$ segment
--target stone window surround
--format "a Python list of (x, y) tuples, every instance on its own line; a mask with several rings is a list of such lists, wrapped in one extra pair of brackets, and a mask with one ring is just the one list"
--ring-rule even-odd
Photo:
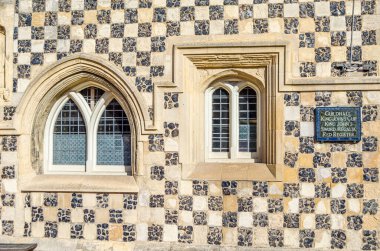
[[(14, 119), (14, 128), (8, 128), (7, 134), (18, 135), (19, 177), (21, 191), (82, 192), (138, 192), (138, 187), (134, 176), (143, 175), (143, 152), (147, 150), (146, 142), (149, 134), (162, 132), (158, 131), (155, 124), (155, 120), (150, 120), (147, 107), (141, 94), (133, 84), (129, 84), (123, 72), (109, 62), (90, 55), (78, 54), (67, 58), (50, 66), (35, 77), (24, 94), (18, 107)], [(132, 176), (126, 175), (67, 175), (43, 174), (44, 152), (44, 133), (47, 119), (52, 107), (62, 95), (71, 90), (88, 84), (94, 86), (100, 87), (112, 93), (126, 112), (129, 119), (132, 135)]]

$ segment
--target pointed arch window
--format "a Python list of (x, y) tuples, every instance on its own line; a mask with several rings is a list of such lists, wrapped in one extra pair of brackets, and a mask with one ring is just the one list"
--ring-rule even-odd
[(207, 123), (205, 135), (206, 141), (206, 160), (211, 161), (234, 161), (247, 160), (252, 161), (258, 160), (260, 145), (260, 115), (259, 110), (260, 98), (258, 90), (252, 85), (243, 81), (235, 80), (218, 82), (206, 90), (206, 117), (205, 119)]
[(88, 87), (79, 91), (71, 91), (59, 99), (54, 106), (48, 117), (45, 135), (45, 153), (47, 157), (45, 159), (45, 173), (96, 173), (107, 174), (120, 173), (131, 174), (131, 165), (132, 159), (131, 148), (131, 127), (127, 116), (123, 108), (112, 93), (96, 87)]

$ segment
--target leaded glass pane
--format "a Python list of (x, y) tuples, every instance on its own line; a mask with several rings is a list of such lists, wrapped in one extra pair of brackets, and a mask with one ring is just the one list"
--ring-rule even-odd
[(101, 89), (94, 87), (89, 87), (85, 89), (84, 89), (81, 91), (80, 92), (92, 110), (93, 110), (96, 104), (104, 93), (105, 92)]
[(212, 96), (212, 152), (229, 152), (229, 93), (225, 90), (220, 88), (220, 89), (215, 90)]
[(256, 92), (252, 89), (247, 87), (240, 91), (239, 96), (239, 152), (257, 152), (257, 97)]
[(55, 123), (54, 129), (53, 142), (53, 165), (85, 165), (86, 159), (86, 129), (84, 121), (80, 112), (76, 104), (72, 100), (68, 100), (60, 112), (58, 117)]
[(106, 108), (101, 117), (98, 128), (97, 139), (97, 165), (124, 165), (128, 166), (131, 165), (131, 135), (129, 123), (126, 115), (123, 109), (120, 105), (116, 100), (112, 100)]

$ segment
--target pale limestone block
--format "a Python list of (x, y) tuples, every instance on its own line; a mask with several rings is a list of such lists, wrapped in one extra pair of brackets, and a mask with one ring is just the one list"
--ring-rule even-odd
[(253, 219), (252, 214), (251, 212), (239, 212), (238, 215), (238, 226), (241, 227), (252, 227), (253, 223)]
[(107, 9), (111, 7), (111, 0), (99, 0), (97, 1), (98, 3), (98, 8), (101, 9)]
[(222, 20), (211, 20), (210, 23), (210, 35), (219, 35), (224, 34), (224, 21)]
[[(195, 1), (193, 0), (181, 0), (181, 5), (184, 6), (193, 6), (195, 5)], [(162, 0), (158, 0), (162, 2), (163, 2), (164, 5), (163, 6), (167, 5), (166, 4), (166, 2)], [(155, 2), (154, 5), (156, 4)]]
[(31, 45), (31, 51), (34, 52), (40, 52), (40, 53), (44, 52), (44, 41), (42, 40), (32, 40)]
[(321, 200), (316, 202), (315, 211), (316, 214), (325, 214), (329, 213), (330, 209), (329, 201), (325, 200)]
[[(378, 60), (378, 56), (380, 53), (380, 45), (373, 45), (371, 46), (363, 46), (362, 49), (362, 57), (368, 60)], [(380, 31), (377, 33), (380, 34)], [(378, 65), (378, 69), (380, 68)]]
[(239, 6), (237, 5), (224, 5), (224, 19), (239, 19)]
[(57, 51), (64, 52), (69, 52), (70, 50), (70, 40), (57, 40)]
[(214, 211), (209, 211), (208, 214), (208, 225), (213, 226), (222, 226), (222, 212)]
[(109, 216), (109, 209), (105, 208), (96, 208), (95, 211), (95, 221), (96, 223), (100, 223), (109, 222), (110, 217)]
[(24, 216), (25, 222), (31, 222), (32, 220), (31, 213), (31, 209), (29, 206), (28, 208), (24, 208)]
[[(57, 21), (58, 25), (71, 25), (71, 13), (69, 12), (58, 12), (57, 17)], [(46, 27), (45, 28), (46, 30)]]
[(18, 79), (18, 83), (17, 90), (20, 92), (25, 92), (25, 91), (28, 86), (30, 82), (30, 80), (24, 79)]
[(329, 249), (331, 246), (331, 232), (328, 230), (315, 230), (315, 248), (322, 249)]
[(84, 218), (83, 208), (74, 208), (76, 209), (71, 209), (71, 222), (76, 223), (78, 223), (83, 222)]
[(124, 11), (122, 10), (112, 10), (111, 13), (111, 23), (124, 23)]
[(88, 208), (95, 207), (96, 205), (96, 194), (90, 193), (92, 194), (88, 193), (84, 193), (82, 194), (83, 198), (83, 206), (84, 208)]
[(44, 36), (45, 40), (52, 39), (57, 39), (57, 27), (55, 26), (45, 26), (45, 31)]
[(4, 220), (10, 220), (14, 221), (15, 219), (16, 213), (16, 209), (13, 207), (2, 207), (1, 212), (1, 219)]
[(346, 241), (347, 239), (346, 246), (347, 250), (362, 250), (362, 235), (358, 233), (358, 231), (348, 229), (347, 231), (346, 229)]
[(139, 241), (147, 241), (148, 239), (148, 224), (144, 223), (138, 223), (140, 224), (136, 224), (136, 240)]
[(253, 23), (252, 20), (248, 19), (246, 20), (240, 20), (238, 24), (239, 32), (239, 34), (252, 34), (253, 27)]
[(196, 210), (207, 210), (208, 208), (208, 197), (206, 196), (193, 196), (193, 209)]
[(253, 198), (253, 212), (266, 212), (267, 210), (267, 200), (263, 198)]
[[(148, 76), (150, 72), (150, 67), (148, 66), (137, 66), (136, 69), (136, 71), (141, 73), (143, 77), (144, 76)], [(152, 96), (152, 94), (147, 92), (142, 92), (142, 96), (143, 96), (145, 100), (147, 105), (152, 105), (152, 100), (151, 102)], [(105, 55), (107, 55), (106, 53)]]
[(17, 193), (17, 180), (15, 179), (3, 179), (2, 182), (2, 186), (3, 184), (2, 189), (3, 187), (2, 192), (9, 193)]
[(240, 5), (245, 4), (252, 4), (252, 1), (250, 0), (239, 0), (239, 4), (242, 4)]
[(188, 181), (182, 180), (179, 185), (179, 191), (180, 195), (192, 195), (192, 181)]
[(328, 2), (316, 2), (314, 3), (315, 7), (315, 16), (330, 16), (330, 3)]
[(290, 229), (284, 228), (284, 246), (287, 247), (295, 248), (299, 248), (299, 230), (297, 229)]
[(330, 30), (333, 31), (345, 31), (346, 29), (346, 25), (345, 16), (330, 16)]
[(31, 54), (29, 53), (20, 53), (18, 57), (18, 64), (30, 64)]
[(237, 193), (238, 197), (252, 196), (252, 182), (250, 181), (239, 181), (238, 185), (238, 189)]
[(208, 20), (209, 18), (209, 7), (207, 6), (200, 6), (195, 9), (198, 11), (195, 11), (195, 20)]
[(237, 228), (224, 228), (222, 229), (223, 235), (223, 244), (230, 245), (236, 245), (237, 241)]
[(98, 25), (97, 26), (98, 31), (97, 34), (98, 38), (109, 38), (110, 36), (111, 27), (110, 24), (100, 24)]
[(330, 77), (331, 73), (331, 63), (329, 62), (321, 62), (316, 64), (316, 76), (319, 77)]
[(124, 205), (123, 200), (123, 195), (121, 194), (109, 194), (109, 207), (112, 208), (118, 209), (122, 209)]
[(285, 107), (284, 108), (284, 120), (293, 120), (300, 121), (300, 107), (298, 106), (287, 106)]
[(123, 53), (123, 59), (122, 57), (123, 64), (130, 65), (134, 65), (136, 62), (136, 53), (131, 53), (132, 52), (128, 53)]
[(30, 194), (31, 200), (31, 206), (34, 207), (38, 207), (43, 205), (43, 193), (32, 193)]
[(324, 32), (326, 33), (319, 32), (321, 33), (317, 33), (315, 37), (315, 47), (330, 47), (331, 45), (331, 40), (330, 33)]
[(299, 4), (297, 3), (293, 3), (295, 4), (284, 4), (284, 17), (299, 17)]
[(40, 237), (44, 237), (44, 222), (32, 222), (31, 228), (33, 229), (31, 233), (31, 236), (34, 237), (38, 238)]
[[(362, 44), (361, 31), (354, 31), (352, 32), (353, 36), (352, 41), (353, 46), (361, 46)], [(350, 45), (351, 43), (351, 31), (348, 31), (346, 35), (347, 39), (347, 45)], [(364, 45), (363, 47), (365, 47)]]
[(220, 182), (216, 183), (218, 182), (210, 181), (209, 184), (209, 194), (212, 195), (217, 196), (221, 195), (222, 190), (220, 184)]
[(315, 194), (315, 187), (313, 183), (301, 183), (301, 186), (300, 193), (302, 197), (310, 198), (314, 198)]
[(291, 213), (298, 213), (299, 211), (299, 199), (297, 198), (293, 198), (288, 201), (288, 212)]
[(338, 62), (342, 61), (346, 61), (346, 47), (342, 46), (337, 46), (339, 47), (331, 47), (331, 61), (334, 61)]
[(138, 210), (123, 210), (123, 219), (124, 223), (134, 224), (138, 223)]
[[(178, 21), (180, 18), (180, 8), (167, 8), (167, 21)], [(149, 22), (151, 20), (150, 18)]]
[(71, 8), (71, 10), (84, 10), (84, 1), (72, 1)]
[(19, 10), (20, 14), (22, 12), (28, 12), (28, 13), (32, 12), (32, 0), (23, 0), (19, 2)]
[(180, 180), (181, 178), (181, 168), (179, 167), (175, 167), (171, 166), (170, 168), (166, 168), (165, 171), (165, 178), (168, 180)]
[(268, 214), (269, 227), (272, 228), (283, 228), (283, 215), (279, 213), (275, 214)]
[[(150, 23), (153, 19), (153, 9), (151, 8), (140, 8), (138, 11), (138, 22), (141, 23)], [(169, 14), (169, 10), (168, 8), (167, 11), (167, 21), (171, 21), (168, 14)], [(120, 22), (124, 21), (123, 20), (123, 19), (119, 21)], [(175, 8), (171, 8), (169, 9), (174, 9)]]
[(192, 211), (179, 211), (178, 221), (178, 225), (184, 225), (184, 226), (188, 225), (192, 225), (193, 221), (193, 218)]
[(225, 1), (221, 0), (210, 0), (210, 5), (223, 5), (223, 2)]
[(274, 182), (269, 184), (268, 193), (271, 195), (281, 195), (283, 194), (282, 189), (280, 186), (281, 185), (276, 182)]
[(316, 178), (318, 182), (320, 182), (331, 177), (331, 169), (329, 168), (318, 168), (316, 171)]
[(31, 27), (18, 27), (18, 38), (19, 40), (30, 39), (31, 37)]
[(331, 214), (331, 229), (343, 229), (344, 225), (345, 225), (345, 217), (343, 215), (339, 214)]
[(151, 38), (149, 37), (139, 37), (138, 36), (136, 45), (137, 51), (150, 51), (151, 49)]
[(193, 243), (197, 245), (203, 244), (207, 244), (207, 236), (208, 226), (193, 226)]
[(334, 198), (340, 198), (344, 197), (346, 190), (346, 185), (344, 184), (333, 184), (331, 188), (331, 197)]
[(164, 138), (164, 141), (165, 151), (170, 151), (174, 152), (178, 151), (178, 143), (174, 140), (170, 138)]
[(283, 32), (284, 28), (284, 20), (281, 18), (270, 18), (272, 19), (268, 19), (268, 31), (271, 33), (279, 33)]
[(155, 180), (147, 179), (146, 183), (145, 183), (148, 188), (149, 186), (150, 193), (155, 194), (163, 194), (165, 193), (165, 189), (164, 180), (159, 181)]
[(331, 97), (331, 104), (334, 105), (347, 105), (347, 97), (345, 92), (334, 92)]
[(84, 31), (82, 27), (80, 26), (72, 26), (71, 29), (71, 39), (76, 39), (81, 40), (79, 39), (84, 39)]
[(64, 239), (69, 239), (70, 237), (70, 224), (66, 223), (58, 223), (58, 229), (59, 229), (58, 233), (57, 238)]
[(146, 189), (141, 189), (138, 195), (138, 202), (139, 206), (149, 206), (150, 194), (150, 192)]
[(254, 4), (253, 7), (253, 16), (255, 19), (268, 18), (268, 5), (266, 4)]
[(167, 241), (176, 242), (178, 239), (178, 229), (177, 225), (169, 225), (165, 224), (163, 228), (163, 241)]
[(351, 17), (352, 13), (352, 6), (353, 2), (355, 3), (354, 10), (354, 15), (361, 15), (361, 2), (363, 1), (345, 1), (346, 9), (346, 13), (347, 17), (349, 14)]
[(302, 228), (309, 229), (314, 229), (315, 227), (315, 215), (313, 214), (303, 214), (302, 217), (302, 224), (300, 224), (304, 227)]
[(299, 52), (298, 55), (299, 61), (306, 62), (314, 62), (315, 58), (315, 53), (314, 48), (298, 48)]
[(299, 31), (300, 33), (309, 32), (315, 32), (315, 24), (314, 19), (310, 18), (306, 18), (308, 19), (302, 19), (300, 22), (299, 27)]
[(258, 247), (265, 247), (269, 246), (268, 243), (268, 236), (267, 229), (265, 228), (255, 228), (253, 234), (253, 238), (252, 243), (253, 241), (253, 246)]
[(371, 91), (369, 92), (363, 92), (363, 104), (375, 104), (379, 103), (380, 97), (380, 91)]
[[(376, 15), (362, 15), (362, 30), (375, 30), (380, 29), (380, 24), (379, 20), (380, 16), (380, 11), (376, 13), (378, 14)], [(379, 4), (377, 4), (377, 8), (380, 8), (379, 6), (380, 6)]]
[(125, 8), (138, 8), (139, 2), (138, 0), (132, 0), (128, 1), (125, 1)]
[(133, 37), (137, 37), (138, 33), (138, 24), (134, 23), (130, 24), (125, 24), (124, 31), (125, 36)]
[(361, 204), (359, 199), (347, 199), (348, 207), (348, 211), (351, 213), (359, 214), (361, 211)]
[(150, 207), (149, 207), (143, 206), (145, 207), (139, 207), (139, 209), (137, 211), (138, 222), (140, 222), (149, 223), (150, 219)]
[(165, 209), (163, 208), (151, 208), (150, 211), (150, 221), (151, 223), (163, 225), (165, 221)]
[(314, 122), (300, 122), (300, 136), (307, 136), (311, 137), (314, 136)]
[(84, 39), (83, 42), (83, 52), (86, 53), (94, 53), (95, 51), (95, 40), (91, 39)]

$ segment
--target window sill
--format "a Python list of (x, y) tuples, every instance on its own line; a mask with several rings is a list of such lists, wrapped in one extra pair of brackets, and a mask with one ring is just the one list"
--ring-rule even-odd
[(137, 193), (139, 189), (133, 176), (101, 175), (37, 175), (27, 182), (21, 184), (21, 192), (73, 192), (96, 193)]
[(282, 181), (282, 166), (277, 164), (253, 163), (199, 163), (194, 165), (183, 165), (182, 170), (182, 178), (188, 180), (246, 180), (269, 181)]

